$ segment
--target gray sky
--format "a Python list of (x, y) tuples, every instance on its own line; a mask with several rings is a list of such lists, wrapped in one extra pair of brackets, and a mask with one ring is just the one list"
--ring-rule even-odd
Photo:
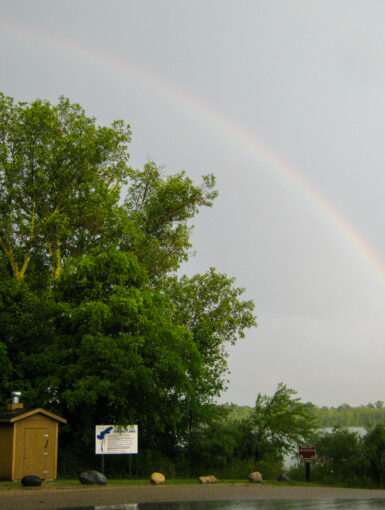
[(196, 181), (204, 173), (215, 173), (220, 195), (213, 208), (203, 211), (196, 220), (193, 241), (197, 254), (183, 269), (188, 274), (206, 271), (211, 265), (235, 278), (255, 303), (259, 326), (230, 350), (229, 364), (231, 371), (229, 388), (220, 401), (253, 405), (258, 392), (272, 394), (280, 381), (297, 390), (301, 399), (321, 405), (364, 404), (385, 399), (385, 218), (384, 214), (385, 164), (385, 3), (381, 0), (147, 0), (14, 0), (0, 0), (0, 91), (21, 101), (40, 97), (55, 102), (61, 93), (81, 105), (103, 125), (121, 117), (132, 125), (131, 165), (140, 168), (151, 158), (171, 173), (184, 169)]

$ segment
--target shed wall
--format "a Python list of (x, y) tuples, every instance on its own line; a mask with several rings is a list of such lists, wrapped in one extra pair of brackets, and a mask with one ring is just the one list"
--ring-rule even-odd
[(13, 479), (13, 451), (14, 447), (13, 426), (12, 424), (1, 424), (0, 429), (0, 478), (8, 479)]
[(56, 478), (57, 447), (57, 431), (58, 427), (57, 422), (41, 414), (37, 414), (21, 420), (15, 423), (15, 466), (13, 479), (18, 480), (24, 476), (32, 474), (38, 476), (43, 479), (52, 479)]

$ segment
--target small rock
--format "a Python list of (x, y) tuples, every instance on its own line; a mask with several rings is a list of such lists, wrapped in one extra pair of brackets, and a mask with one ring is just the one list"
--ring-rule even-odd
[(105, 485), (107, 482), (105, 475), (97, 471), (93, 470), (89, 470), (87, 471), (81, 472), (79, 475), (79, 480), (82, 484), (89, 485), (94, 484), (101, 485)]
[(255, 483), (261, 483), (262, 481), (262, 477), (261, 473), (256, 471), (249, 474), (248, 477), (249, 481)]
[(204, 484), (213, 483), (217, 483), (217, 480), (215, 476), (213, 475), (210, 475), (206, 476), (200, 476), (198, 479), (200, 483)]
[(165, 482), (165, 477), (163, 474), (156, 472), (155, 472), (151, 474), (150, 479), (151, 483), (156, 485), (161, 484)]
[(41, 485), (43, 480), (37, 476), (33, 475), (27, 475), (22, 478), (21, 483), (24, 486), (39, 486)]
[(281, 481), (286, 482), (290, 481), (290, 478), (284, 473), (283, 473), (278, 477), (278, 481)]

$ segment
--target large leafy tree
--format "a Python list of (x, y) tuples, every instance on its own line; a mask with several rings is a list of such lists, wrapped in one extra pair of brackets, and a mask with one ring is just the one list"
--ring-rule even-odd
[(250, 300), (242, 300), (241, 296), (246, 290), (235, 286), (235, 279), (217, 272), (213, 267), (207, 273), (195, 275), (190, 278), (186, 276), (170, 278), (164, 281), (163, 286), (173, 305), (173, 319), (175, 323), (185, 326), (191, 333), (195, 344), (202, 358), (202, 369), (194, 385), (194, 391), (186, 398), (185, 407), (186, 417), (188, 421), (188, 429), (191, 431), (195, 425), (200, 423), (202, 419), (202, 412), (206, 414), (205, 409), (210, 409), (213, 398), (219, 395), (226, 386), (228, 370), (226, 346), (235, 344), (238, 339), (245, 336), (244, 330), (256, 325), (256, 320), (253, 313), (254, 303)]
[(0, 361), (2, 368), (0, 393), (14, 386), (23, 391), (27, 405), (43, 405), (69, 417), (68, 437), (91, 438), (93, 425), (98, 421), (121, 423), (139, 421), (146, 446), (168, 451), (183, 441), (185, 431), (207, 419), (214, 399), (226, 385), (226, 347), (244, 336), (244, 330), (255, 325), (252, 302), (240, 299), (244, 290), (236, 287), (234, 280), (211, 269), (207, 274), (177, 278), (177, 271), (190, 255), (191, 221), (202, 206), (211, 206), (217, 194), (213, 175), (205, 175), (197, 185), (183, 172), (167, 175), (153, 163), (147, 163), (142, 171), (129, 168), (127, 146), (131, 135), (129, 126), (119, 120), (103, 128), (79, 106), (62, 97), (56, 106), (40, 99), (30, 103), (16, 103), (0, 93), (0, 276), (3, 285), (0, 290)]
[(55, 373), (56, 367), (47, 351), (50, 347), (55, 334), (52, 318), (53, 304), (48, 296), (38, 296), (28, 288), (25, 282), (18, 282), (14, 277), (1, 280), (0, 291), (0, 375), (0, 399), (4, 402), (8, 399), (11, 390), (21, 390), (26, 407), (47, 402), (46, 390), (47, 386), (47, 375)]
[(316, 428), (316, 420), (313, 413), (311, 403), (304, 403), (296, 396), (297, 392), (289, 388), (284, 383), (279, 383), (276, 392), (271, 396), (263, 395), (259, 393), (256, 400), (254, 411), (250, 419), (253, 429), (253, 433), (251, 437), (250, 451), (253, 451), (257, 458), (267, 454), (275, 456), (281, 456), (295, 449), (300, 444), (306, 443)]
[(176, 438), (180, 425), (179, 401), (191, 392), (194, 378), (201, 369), (201, 357), (189, 331), (173, 322), (167, 299), (149, 285), (145, 271), (132, 254), (118, 251), (113, 248), (70, 260), (65, 264), (62, 275), (55, 289), (56, 313), (56, 336), (51, 355), (55, 360), (57, 368), (54, 377), (49, 378), (50, 399), (66, 416), (71, 417), (72, 429), (78, 431), (93, 427), (95, 423), (119, 423), (140, 422), (143, 440), (153, 447), (166, 431), (173, 431)]
[(151, 279), (158, 279), (173, 272), (180, 267), (180, 263), (187, 260), (191, 246), (189, 238), (193, 227), (187, 222), (198, 213), (200, 206), (211, 206), (217, 194), (214, 188), (216, 179), (211, 175), (203, 176), (201, 184), (195, 185), (189, 177), (183, 171), (169, 176), (162, 176), (162, 171), (152, 162), (145, 165), (143, 171), (137, 171), (131, 170), (129, 184), (124, 203), (125, 212), (127, 216), (126, 226), (121, 242), (120, 248), (134, 252), (138, 259), (146, 268), (147, 272)]
[(111, 127), (96, 127), (95, 119), (88, 117), (80, 106), (62, 97), (57, 105), (52, 105), (47, 101), (37, 100), (31, 103), (14, 103), (12, 98), (0, 94), (0, 246), (14, 277), (19, 280), (23, 279), (33, 257), (39, 257), (41, 261), (39, 270), (48, 265), (55, 278), (59, 277), (63, 258), (83, 253), (102, 239), (108, 238), (116, 216), (121, 186), (128, 175), (127, 162), (128, 158), (127, 145), (130, 139), (130, 128), (120, 121), (114, 122)]

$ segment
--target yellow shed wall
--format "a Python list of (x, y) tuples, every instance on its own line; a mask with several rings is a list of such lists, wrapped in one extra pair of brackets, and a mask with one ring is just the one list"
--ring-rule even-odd
[[(20, 480), (23, 476), (33, 474), (39, 476), (44, 479), (55, 479), (57, 475), (57, 446), (58, 424), (57, 422), (41, 414), (36, 414), (16, 422), (15, 423), (15, 455), (13, 479)], [(30, 465), (37, 466), (31, 469)], [(46, 449), (44, 446), (47, 441)], [(25, 472), (27, 471), (36, 471), (34, 472)]]
[(13, 431), (13, 424), (2, 424), (0, 427), (0, 478), (9, 479), (13, 479), (13, 461), (14, 457), (13, 452), (14, 448)]

